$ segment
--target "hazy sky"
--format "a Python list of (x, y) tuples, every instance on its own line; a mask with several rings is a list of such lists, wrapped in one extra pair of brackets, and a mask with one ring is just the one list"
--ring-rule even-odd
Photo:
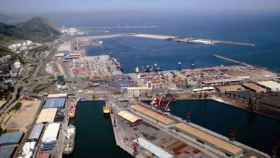
[(280, 11), (280, 0), (0, 0), (0, 12), (11, 12), (9, 13), (18, 12), (47, 12), (84, 11), (92, 11), (96, 10), (100, 11), (121, 10), (159, 10), (164, 11), (177, 10), (182, 11), (207, 12), (211, 11), (224, 12), (230, 11), (231, 12), (238, 12), (242, 11), (255, 12), (259, 12)]

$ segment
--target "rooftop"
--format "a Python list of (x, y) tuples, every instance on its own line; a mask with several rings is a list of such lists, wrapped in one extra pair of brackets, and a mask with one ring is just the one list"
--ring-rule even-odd
[(141, 118), (127, 111), (121, 111), (117, 114), (128, 121), (132, 123), (136, 123), (136, 122), (141, 120)]
[(150, 109), (140, 105), (135, 105), (131, 106), (132, 108), (132, 109), (136, 110), (136, 111), (141, 113), (161, 123), (167, 125), (174, 123), (175, 123), (175, 120), (172, 119), (167, 116), (164, 116), (164, 115)]
[(256, 83), (258, 83), (258, 84), (265, 87), (270, 89), (272, 91), (280, 91), (280, 83), (273, 81), (260, 81)]
[(1, 158), (11, 158), (13, 154), (16, 147), (16, 145), (4, 145), (6, 146), (1, 146), (0, 149), (1, 147), (0, 152)]
[(57, 111), (57, 108), (46, 108), (48, 109), (43, 109), (40, 113), (36, 122), (37, 123), (52, 122), (54, 121)]
[(23, 133), (21, 132), (11, 132), (9, 133), (5, 133), (0, 136), (0, 145), (10, 145), (19, 143), (19, 142), (21, 139), (23, 135)]
[(54, 98), (63, 97), (67, 97), (67, 94), (65, 93), (60, 93), (58, 94), (50, 94), (46, 97), (50, 98)]
[(218, 90), (222, 92), (235, 92), (242, 91), (245, 89), (240, 85), (229, 85), (227, 86), (221, 86), (217, 87)]
[(243, 84), (244, 87), (254, 91), (258, 93), (266, 92), (266, 89), (257, 85), (258, 84), (252, 83), (247, 83)]
[(187, 124), (182, 123), (178, 123), (177, 125), (176, 123), (176, 129), (177, 129), (183, 132), (207, 143), (224, 152), (231, 154), (235, 156), (240, 155), (243, 151), (242, 149), (228, 142), (210, 134), (203, 131), (197, 128), (191, 126)]
[(52, 98), (47, 98), (47, 99), (44, 105), (44, 108), (63, 108), (65, 105), (66, 98), (64, 97), (60, 97), (56, 98), (50, 97)]
[(175, 157), (163, 149), (154, 144), (147, 140), (141, 137), (136, 140), (135, 141), (143, 148), (147, 150), (155, 155), (160, 158), (173, 158)]

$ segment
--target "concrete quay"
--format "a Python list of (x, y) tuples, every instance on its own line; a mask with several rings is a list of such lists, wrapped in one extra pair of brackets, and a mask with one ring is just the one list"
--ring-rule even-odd
[[(232, 141), (225, 137), (192, 123), (186, 121), (167, 113), (163, 113), (157, 110), (151, 108), (143, 103), (139, 102), (136, 100), (131, 100), (128, 102), (120, 102), (116, 99), (108, 102), (109, 105), (112, 111), (110, 115), (111, 116), (114, 133), (116, 141), (116, 144), (133, 156), (138, 157), (147, 157), (157, 155), (137, 141), (145, 138), (152, 146), (154, 145), (175, 157), (188, 157), (192, 156), (197, 157), (217, 158), (226, 157), (235, 157), (246, 158), (254, 156), (260, 158), (268, 158), (271, 156), (251, 148), (245, 145), (235, 141)], [(191, 133), (186, 133), (178, 129), (180, 125), (182, 125), (195, 130), (199, 133), (201, 133), (201, 136)], [(141, 120), (141, 122), (134, 122), (119, 113), (123, 111), (127, 111), (131, 115)], [(216, 148), (216, 145), (219, 146), (218, 142), (223, 143), (227, 146), (232, 146), (227, 149)], [(227, 153), (226, 150), (234, 152), (234, 149), (238, 151), (236, 155)], [(181, 146), (178, 152), (177, 146)], [(207, 137), (211, 138), (208, 143)], [(195, 136), (201, 137), (199, 139)]]

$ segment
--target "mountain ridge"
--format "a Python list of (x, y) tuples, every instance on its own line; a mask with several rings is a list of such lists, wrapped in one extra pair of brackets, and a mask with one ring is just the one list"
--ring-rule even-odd
[(6, 24), (4, 23), (0, 23), (0, 40), (12, 38), (11, 39), (29, 40), (37, 42), (45, 42), (50, 41), (55, 39), (60, 35), (60, 31), (49, 21), (46, 19), (39, 17), (35, 17), (25, 22), (19, 23), (15, 25)]

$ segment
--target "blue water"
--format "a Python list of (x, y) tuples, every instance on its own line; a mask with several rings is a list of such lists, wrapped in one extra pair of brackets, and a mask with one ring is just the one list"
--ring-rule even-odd
[(126, 72), (133, 72), (136, 66), (141, 67), (147, 65), (158, 64), (161, 68), (165, 70), (170, 69), (176, 69), (178, 66), (177, 62), (181, 61), (183, 67), (191, 67), (192, 63), (197, 67), (205, 67), (218, 65), (222, 64), (226, 65), (227, 63), (217, 59), (212, 55), (213, 53), (208, 51), (209, 46), (195, 46), (180, 44), (171, 41), (167, 41), (149, 40), (140, 38), (126, 37), (127, 38), (122, 38), (108, 39), (104, 40), (104, 46), (100, 48), (92, 48), (88, 49), (89, 54), (92, 55), (104, 54), (104, 52), (113, 56), (117, 58), (121, 62), (122, 66)]
[(70, 155), (64, 157), (75, 158), (89, 158), (94, 157), (107, 158), (111, 158), (115, 157), (120, 158), (131, 158), (131, 156), (127, 153), (115, 145), (115, 143), (113, 131), (110, 118), (108, 117), (104, 117), (102, 110), (102, 106), (104, 105), (104, 101), (87, 101), (83, 102), (79, 102), (77, 107), (76, 119), (74, 123), (76, 127), (76, 143), (74, 152)]
[[(104, 31), (110, 31), (109, 34), (123, 32), (138, 32), (143, 33), (166, 34), (180, 36), (188, 36), (242, 42), (250, 42), (257, 45), (254, 47), (227, 46), (219, 45), (215, 46), (195, 45), (191, 45), (169, 41), (163, 41), (143, 39), (129, 37), (123, 38), (105, 39), (103, 48), (92, 48), (88, 49), (88, 55), (106, 54), (110, 54), (119, 59), (123, 66), (125, 72), (132, 72), (136, 66), (150, 65), (157, 63), (164, 69), (175, 69), (180, 60), (184, 68), (190, 68), (193, 63), (197, 67), (203, 67), (219, 65), (225, 65), (230, 64), (214, 57), (213, 54), (218, 54), (243, 61), (252, 64), (268, 68), (275, 71), (280, 71), (280, 53), (280, 39), (280, 31), (278, 28), (280, 25), (280, 20), (279, 16), (248, 16), (234, 16), (230, 15), (225, 17), (221, 16), (208, 17), (200, 16), (189, 16), (191, 17), (173, 16), (167, 17), (163, 19), (152, 17), (144, 19), (142, 24), (134, 19), (127, 17), (122, 21), (117, 22), (113, 19), (111, 24), (109, 19), (101, 21), (84, 23), (84, 25), (96, 27), (91, 30), (90, 34), (104, 34)], [(157, 26), (152, 28), (122, 28), (122, 26)], [(102, 26), (111, 26), (111, 28), (102, 28)]]
[(279, 146), (280, 140), (280, 121), (278, 121), (265, 117), (239, 109), (229, 106), (225, 104), (207, 100), (205, 101), (177, 101), (171, 108), (171, 113), (184, 119), (188, 121), (188, 113), (191, 112), (191, 121), (213, 131), (225, 136), (229, 137), (230, 130), (233, 129), (235, 130), (235, 138), (236, 140), (266, 153), (271, 154), (273, 147)]
[[(280, 72), (280, 28), (280, 14), (260, 15), (230, 15), (224, 16), (216, 15), (212, 16), (176, 15), (140, 15), (135, 16), (127, 14), (120, 16), (111, 14), (109, 15), (95, 15), (83, 17), (79, 16), (74, 16), (65, 20), (60, 21), (60, 23), (69, 26), (81, 26), (96, 27), (91, 30), (90, 34), (104, 34), (105, 30), (110, 32), (108, 33), (131, 32), (162, 34), (167, 34), (179, 36), (189, 36), (207, 38), (212, 39), (255, 43), (255, 47), (224, 46), (220, 45), (215, 46), (195, 45), (190, 45), (168, 41), (149, 40), (129, 37), (109, 39), (104, 40), (104, 45), (100, 48), (88, 48), (88, 55), (109, 54), (117, 58), (121, 63), (126, 72), (132, 72), (136, 66), (150, 65), (157, 63), (162, 69), (176, 69), (178, 60), (182, 62), (183, 67), (190, 68), (194, 63), (195, 67), (205, 67), (219, 65), (226, 65), (230, 64), (214, 57), (213, 54), (218, 54), (243, 61), (251, 64), (268, 68), (274, 71)], [(272, 119), (253, 115), (244, 111), (214, 102), (179, 102), (172, 109), (174, 114), (182, 117), (186, 117), (185, 113), (189, 111), (193, 112), (193, 121), (201, 125), (228, 137), (229, 128), (233, 128), (237, 130), (236, 139), (246, 144), (266, 152), (270, 154), (273, 146), (278, 143), (279, 145), (280, 122)], [(93, 149), (100, 151), (89, 145), (93, 143), (88, 140), (95, 139), (91, 134), (94, 133), (103, 135), (99, 129), (93, 130), (96, 127), (88, 121), (98, 119), (89, 115), (93, 109), (86, 107), (84, 113), (88, 114), (79, 119), (85, 119), (84, 124), (79, 127), (84, 133), (77, 137), (83, 137), (79, 142), (81, 151), (75, 151), (75, 155), (80, 156), (81, 152), (90, 153)], [(123, 26), (157, 26), (152, 28), (123, 28)], [(116, 149), (108, 141), (109, 145), (106, 149), (113, 148), (110, 152), (114, 153)], [(89, 156), (85, 154), (83, 157)]]

